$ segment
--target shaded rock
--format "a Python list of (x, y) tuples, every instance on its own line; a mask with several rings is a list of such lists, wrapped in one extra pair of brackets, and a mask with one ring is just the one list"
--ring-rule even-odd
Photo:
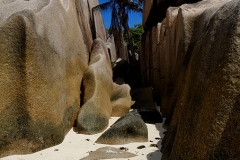
[[(105, 42), (107, 41), (106, 32), (103, 21), (102, 16), (100, 9), (101, 8), (94, 8), (92, 11), (94, 23), (95, 29), (95, 37), (93, 38), (99, 38)], [(94, 0), (96, 1), (92, 0), (89, 0), (89, 3), (93, 5), (91, 6), (96, 6), (98, 5), (98, 1)]]
[(158, 145), (156, 144), (150, 144), (150, 147), (157, 147), (158, 149)]
[[(161, 97), (161, 111), (167, 120), (168, 129), (163, 139), (162, 146), (163, 159), (169, 160), (186, 159), (194, 159), (198, 160), (209, 159), (229, 160), (236, 159), (240, 159), (240, 150), (238, 142), (240, 141), (240, 119), (239, 112), (240, 78), (239, 74), (240, 66), (240, 40), (239, 36), (240, 32), (239, 28), (240, 16), (240, 0), (217, 1), (213, 0), (208, 0), (193, 4), (186, 4), (179, 7), (170, 7), (167, 12), (165, 20), (161, 22), (160, 37), (158, 52), (160, 59), (159, 63), (160, 79), (155, 80), (160, 81)], [(146, 37), (145, 42), (149, 41), (151, 30), (149, 33), (145, 33)], [(152, 80), (146, 73), (144, 78)], [(148, 50), (149, 58), (152, 54), (150, 49)], [(152, 65), (148, 64), (149, 68)]]
[(128, 75), (126, 75), (129, 70), (129, 66), (128, 61), (124, 60), (122, 60), (115, 62), (115, 65), (113, 67), (113, 80), (117, 78), (123, 78), (124, 80), (128, 77), (125, 77)]
[(113, 83), (113, 92), (111, 96), (112, 110), (111, 116), (121, 117), (122, 116), (126, 114), (130, 110), (131, 106), (133, 103), (131, 99), (130, 91), (130, 87), (127, 84), (119, 85), (115, 83)]
[(141, 117), (145, 123), (155, 124), (156, 123), (162, 123), (163, 121), (163, 119), (161, 115), (157, 110), (143, 109), (139, 109), (138, 112), (141, 116)]
[(132, 88), (136, 88), (140, 87), (140, 79), (141, 79), (139, 70), (135, 68), (129, 63), (128, 62), (128, 61), (120, 59), (122, 60), (118, 61), (119, 59), (114, 63), (113, 68), (113, 80), (117, 79), (118, 78), (123, 78), (125, 83), (128, 84)]
[(118, 57), (116, 51), (114, 37), (113, 35), (110, 35), (107, 40), (106, 45), (108, 49), (108, 52), (110, 56), (111, 62), (115, 62), (116, 61)]
[(88, 54), (83, 41), (83, 37), (77, 21), (76, 9), (74, 1), (47, 0), (39, 1), (23, 1), (5, 0), (0, 2), (0, 99), (0, 157), (16, 154), (25, 154), (35, 152), (61, 143), (66, 135), (73, 125), (80, 107), (80, 85), (83, 74), (88, 64)]
[(169, 7), (174, 6), (179, 6), (185, 3), (194, 3), (199, 1), (201, 0), (155, 0), (153, 1), (147, 1), (144, 3), (143, 16), (143, 25), (146, 30), (150, 28), (151, 28), (151, 26), (155, 25), (159, 22), (163, 20), (166, 16), (166, 12)]
[(136, 148), (139, 149), (147, 148), (143, 145), (139, 146)]
[(76, 9), (77, 13), (77, 16), (80, 28), (81, 28), (83, 36), (83, 39), (87, 48), (87, 50), (90, 54), (91, 50), (91, 47), (94, 39), (99, 38), (103, 40), (105, 43), (106, 39), (106, 34), (102, 19), (102, 15), (101, 15), (99, 10), (94, 10), (94, 6), (95, 7), (100, 4), (99, 3), (98, 0), (75, 0)]
[(134, 142), (147, 142), (148, 140), (148, 132), (146, 124), (145, 124), (141, 118), (141, 116), (135, 111), (128, 113), (124, 116), (120, 118), (106, 131), (97, 139), (96, 143), (107, 144), (124, 144)]
[(114, 82), (119, 85), (125, 84), (124, 79), (122, 78), (117, 78), (113, 80), (115, 81)]
[(118, 149), (126, 151), (129, 150), (129, 149), (125, 147), (121, 147)]
[(156, 106), (154, 102), (152, 90), (152, 88), (150, 87), (146, 88), (134, 89), (131, 89), (131, 92), (132, 98), (135, 102), (131, 108), (136, 109), (149, 109), (156, 110)]
[(112, 147), (103, 147), (96, 150), (97, 151), (91, 152), (88, 154), (90, 155), (79, 160), (94, 160), (105, 159), (122, 158), (128, 158), (135, 157), (136, 155), (132, 153), (124, 151), (122, 151), (119, 149)]
[[(91, 6), (89, 2), (91, 2), (88, 0), (75, 0), (76, 8), (77, 12), (77, 16), (79, 24), (81, 30), (83, 35), (83, 39), (86, 46), (87, 50), (90, 54), (91, 50), (91, 48), (93, 41), (93, 34), (95, 34), (93, 30), (94, 30), (93, 21), (92, 11), (92, 7), (95, 7), (98, 4), (94, 4), (95, 6)], [(96, 2), (98, 1), (93, 1)]]
[(112, 107), (110, 99), (113, 90), (112, 73), (111, 64), (107, 49), (104, 42), (100, 39), (96, 39), (93, 43), (92, 49), (89, 66), (84, 74), (83, 79), (83, 105), (80, 110), (76, 121), (76, 125), (74, 129), (76, 132), (86, 134), (93, 134), (98, 133), (104, 130), (108, 125), (108, 121), (110, 117), (112, 111)]

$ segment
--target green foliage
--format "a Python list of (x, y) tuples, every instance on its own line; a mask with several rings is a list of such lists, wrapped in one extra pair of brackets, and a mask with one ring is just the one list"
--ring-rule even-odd
[[(142, 24), (136, 24), (135, 23), (134, 28), (130, 28), (130, 30), (132, 37), (133, 44), (134, 50), (135, 52), (139, 53), (139, 48), (141, 39), (141, 35), (145, 32), (144, 31)], [(124, 40), (127, 45), (129, 44), (128, 39), (128, 35), (126, 34), (124, 34)]]

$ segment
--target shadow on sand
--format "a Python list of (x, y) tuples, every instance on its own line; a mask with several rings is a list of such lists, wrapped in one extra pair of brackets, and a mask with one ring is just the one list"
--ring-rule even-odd
[(156, 123), (155, 126), (156, 128), (159, 132), (159, 137), (156, 137), (156, 139), (160, 141), (157, 142), (158, 149), (157, 151), (149, 153), (148, 155), (147, 153), (147, 160), (160, 160), (162, 156), (162, 153), (160, 152), (161, 148), (162, 139), (164, 136), (164, 131), (165, 131), (167, 130), (162, 127), (165, 121), (165, 118), (163, 118), (163, 122), (161, 123)]

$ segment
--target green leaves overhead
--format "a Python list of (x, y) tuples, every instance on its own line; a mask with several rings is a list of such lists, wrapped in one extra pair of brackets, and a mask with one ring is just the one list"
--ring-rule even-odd
[[(134, 50), (135, 51), (138, 53), (139, 51), (139, 49), (141, 37), (144, 32), (144, 30), (142, 24), (136, 24), (135, 23), (134, 28), (130, 28), (130, 30), (132, 37), (133, 44)], [(127, 45), (128, 43), (129, 45), (127, 34), (124, 34), (124, 39)]]
[[(110, 1), (100, 4), (94, 8), (93, 9), (93, 10), (99, 8), (103, 11), (110, 11), (110, 9), (112, 14), (111, 17), (111, 24), (109, 30), (109, 34), (111, 34), (115, 31), (118, 31), (121, 38), (122, 34), (122, 28), (124, 28), (124, 32), (126, 36), (127, 35), (129, 50), (130, 48), (131, 53), (135, 53), (131, 34), (130, 29), (128, 23), (129, 18), (128, 14), (131, 12), (142, 12), (142, 6), (143, 0), (108, 0)], [(130, 62), (132, 62), (135, 66), (136, 62), (135, 54), (130, 54), (130, 52), (129, 51), (129, 56)], [(121, 39), (120, 39), (121, 41), (123, 40)]]
[(124, 25), (122, 24), (126, 22), (127, 21), (128, 23), (128, 13), (135, 12), (142, 12), (142, 8), (141, 8), (143, 1), (144, 0), (108, 0), (110, 1), (100, 4), (94, 8), (92, 10), (99, 9), (102, 11), (109, 11), (112, 13), (112, 17), (110, 29), (111, 27), (116, 28), (120, 28), (122, 27), (118, 24)]

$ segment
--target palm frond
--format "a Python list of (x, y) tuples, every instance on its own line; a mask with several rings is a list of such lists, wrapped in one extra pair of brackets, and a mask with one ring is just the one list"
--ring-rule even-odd
[(107, 11), (112, 10), (112, 8), (114, 1), (113, 0), (109, 0), (111, 1), (100, 4), (93, 8), (93, 10), (100, 9), (102, 11)]
[(143, 11), (142, 8), (140, 8), (139, 4), (136, 3), (131, 1), (130, 3), (129, 1), (129, 3), (126, 7), (129, 12), (142, 12)]
[(143, 4), (144, 2), (144, 0), (138, 0), (138, 4)]
[(139, 4), (143, 4), (144, 2), (144, 0), (131, 0), (131, 1)]

